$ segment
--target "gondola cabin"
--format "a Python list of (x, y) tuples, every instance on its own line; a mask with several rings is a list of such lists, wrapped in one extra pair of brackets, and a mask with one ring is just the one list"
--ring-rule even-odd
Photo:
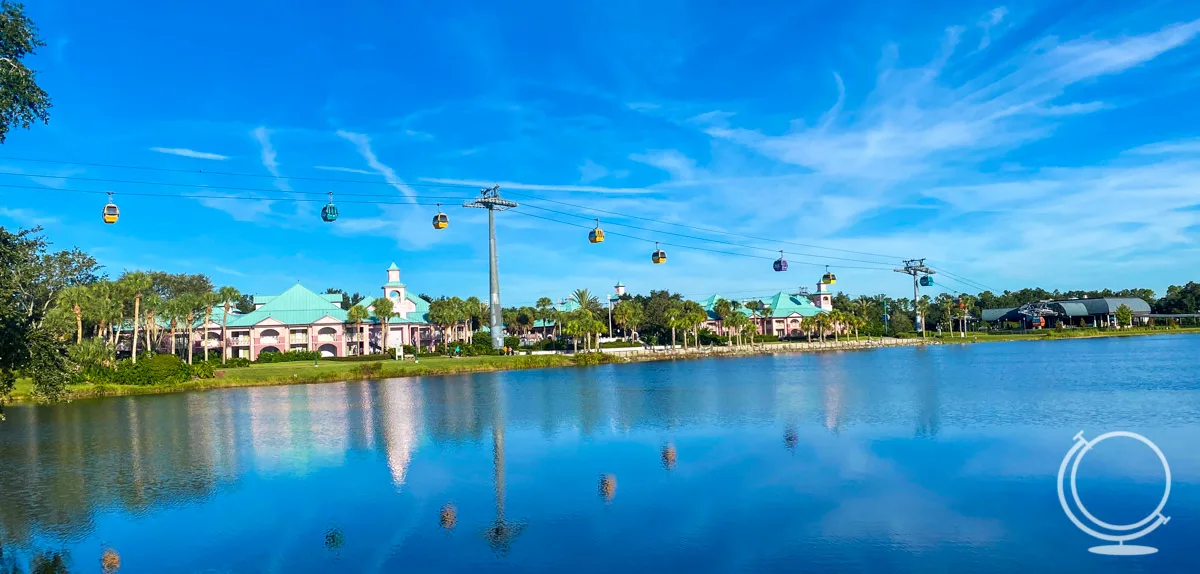
[(433, 217), (432, 222), (433, 228), (439, 230), (444, 229), (448, 227), (448, 216), (444, 213), (439, 212)]
[(327, 205), (322, 207), (321, 214), (321, 219), (325, 222), (334, 222), (338, 217), (338, 211), (333, 201), (333, 193), (329, 191), (329, 199)]
[(775, 272), (783, 272), (788, 270), (788, 263), (783, 257), (781, 252), (781, 257), (773, 262), (773, 268)]
[(603, 230), (599, 227), (597, 221), (597, 226), (592, 230), (590, 231), (588, 236), (589, 242), (594, 244), (603, 242), (605, 238)]
[(934, 281), (931, 276), (925, 275), (920, 278), (919, 281), (920, 286), (929, 287), (934, 285)]
[(1036, 328), (1041, 328), (1045, 327), (1046, 323), (1044, 317), (1038, 316), (1030, 319), (1030, 323), (1031, 327)]
[(827, 285), (831, 285), (836, 284), (837, 278), (836, 280), (836, 275), (832, 273), (827, 271), (822, 277), (822, 283)]
[(655, 264), (661, 264), (667, 262), (667, 257), (666, 253), (662, 250), (657, 248), (657, 242), (656, 244), (656, 250), (652, 254), (652, 262)]
[(110, 201), (103, 209), (103, 221), (107, 224), (115, 224), (119, 218), (119, 210), (118, 206)]
[(325, 222), (334, 222), (338, 217), (338, 211), (335, 205), (330, 203), (322, 208), (321, 213), (321, 219)]

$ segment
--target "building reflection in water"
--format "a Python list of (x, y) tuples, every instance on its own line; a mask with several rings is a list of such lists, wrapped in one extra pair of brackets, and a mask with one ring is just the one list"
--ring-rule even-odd
[(617, 485), (615, 476), (611, 474), (605, 474), (601, 476), (598, 489), (600, 496), (602, 496), (607, 503), (611, 503), (615, 495)]
[(422, 412), (421, 388), (419, 382), (406, 380), (379, 382), (381, 397), (383, 401), (382, 410), (384, 443), (386, 457), (395, 488), (401, 487), (405, 482), (408, 468), (419, 441)]
[(457, 520), (457, 509), (452, 503), (447, 503), (440, 509), (439, 523), (442, 528), (447, 530), (451, 530), (456, 526)]
[(914, 385), (917, 395), (918, 410), (914, 436), (920, 438), (931, 438), (936, 437), (940, 429), (939, 405), (939, 373), (935, 362), (938, 358), (925, 349), (920, 349), (915, 358), (916, 367), (912, 375), (915, 379)]
[(677, 459), (677, 452), (675, 446), (669, 443), (662, 447), (661, 458), (661, 463), (664, 469), (671, 470), (675, 468)]

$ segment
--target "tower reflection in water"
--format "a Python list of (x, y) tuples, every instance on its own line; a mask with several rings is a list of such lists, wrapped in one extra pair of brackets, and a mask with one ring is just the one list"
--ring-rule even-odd
[(493, 383), (492, 387), (494, 396), (492, 403), (493, 425), (493, 455), (495, 507), (496, 517), (494, 522), (485, 530), (484, 535), (493, 551), (500, 555), (506, 555), (510, 549), (512, 541), (524, 530), (524, 524), (518, 521), (510, 522), (505, 515), (505, 468), (504, 437), (505, 428), (503, 408), (504, 401), (502, 385)]

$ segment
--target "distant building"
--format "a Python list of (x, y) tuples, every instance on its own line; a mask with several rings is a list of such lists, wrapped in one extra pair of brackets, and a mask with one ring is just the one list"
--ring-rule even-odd
[[(323, 356), (345, 356), (382, 352), (384, 325), (375, 315), (373, 307), (368, 307), (370, 318), (362, 323), (362, 333), (348, 320), (347, 311), (340, 308), (341, 294), (319, 294), (297, 284), (278, 295), (254, 295), (255, 309), (247, 314), (231, 314), (227, 319), (230, 356), (256, 360), (263, 352), (283, 352), (296, 350), (317, 351)], [(387, 269), (387, 281), (382, 285), (383, 296), (393, 301), (393, 315), (386, 324), (388, 348), (403, 345), (428, 346), (434, 344), (434, 330), (428, 319), (429, 303), (411, 294), (400, 280), (400, 268), (394, 263)], [(215, 323), (209, 323), (210, 338), (209, 349), (220, 349), (220, 313), (214, 313)]]
[[(738, 311), (751, 318), (759, 334), (774, 335), (779, 337), (800, 336), (804, 331), (805, 320), (833, 309), (827, 283), (818, 280), (815, 293), (809, 293), (805, 288), (793, 293), (780, 292), (764, 299), (735, 300), (740, 304)], [(725, 335), (715, 309), (717, 302), (723, 298), (715, 294), (699, 302), (709, 317), (703, 326), (716, 333)], [(760, 305), (760, 310), (756, 313), (745, 305), (756, 300)]]
[[(1132, 310), (1134, 324), (1147, 324), (1151, 313), (1150, 305), (1140, 298), (1120, 297), (1077, 299), (1046, 301), (1028, 304), (1014, 308), (984, 309), (981, 314), (982, 320), (993, 325), (1008, 323), (1022, 323), (1026, 328), (1067, 326), (1084, 327), (1107, 327), (1116, 325), (1116, 311), (1123, 304)], [(1037, 321), (1037, 317), (1042, 317), (1042, 322)]]

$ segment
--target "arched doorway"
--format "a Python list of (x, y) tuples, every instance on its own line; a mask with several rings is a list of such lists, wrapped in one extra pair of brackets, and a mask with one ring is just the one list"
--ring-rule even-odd
[(262, 331), (260, 335), (260, 339), (261, 343), (268, 344), (274, 344), (279, 343), (279, 332), (274, 329), (267, 329)]
[(336, 340), (336, 330), (331, 327), (321, 327), (317, 333), (317, 342), (330, 342)]
[(334, 345), (330, 344), (321, 345), (318, 349), (320, 353), (321, 357), (333, 357), (337, 356), (337, 349)]

